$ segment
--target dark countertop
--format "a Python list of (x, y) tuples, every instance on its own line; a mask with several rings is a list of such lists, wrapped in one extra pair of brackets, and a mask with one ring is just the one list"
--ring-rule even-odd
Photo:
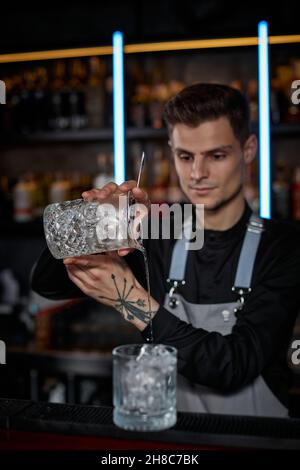
[(69, 449), (172, 449), (300, 449), (300, 419), (258, 418), (241, 416), (183, 413), (178, 413), (178, 420), (175, 427), (165, 431), (155, 432), (133, 432), (120, 429), (112, 423), (112, 407), (57, 404), (7, 399), (0, 399), (0, 449), (28, 449), (32, 450)]

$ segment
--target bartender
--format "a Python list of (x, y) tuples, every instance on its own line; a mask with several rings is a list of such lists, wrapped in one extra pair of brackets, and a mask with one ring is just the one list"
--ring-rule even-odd
[[(249, 110), (246, 98), (237, 90), (221, 84), (196, 84), (186, 88), (169, 100), (165, 107), (165, 116), (174, 163), (183, 192), (191, 204), (204, 204), (204, 244), (202, 249), (188, 251), (182, 247), (182, 239), (144, 240), (150, 266), (151, 303), (150, 308), (154, 341), (178, 348), (178, 410), (183, 411), (282, 417), (288, 416), (289, 369), (287, 363), (287, 352), (300, 303), (300, 248), (296, 230), (283, 222), (261, 219), (253, 214), (245, 199), (243, 188), (246, 168), (256, 156), (257, 139), (250, 131)], [(149, 340), (151, 333), (148, 297), (142, 254), (138, 251), (100, 254), (55, 260), (46, 248), (33, 271), (32, 288), (41, 295), (53, 299), (76, 297), (85, 295), (119, 310), (123, 317), (139, 329), (145, 341)], [(148, 196), (131, 180), (119, 186), (113, 183), (83, 193), (84, 200), (103, 199), (115, 191), (126, 192), (131, 189), (138, 202), (149, 204)]]

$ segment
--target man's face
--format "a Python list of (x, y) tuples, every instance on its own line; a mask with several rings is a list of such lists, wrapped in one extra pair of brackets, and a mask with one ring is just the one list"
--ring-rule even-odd
[(215, 120), (204, 122), (194, 128), (181, 124), (176, 124), (173, 129), (170, 140), (177, 172), (182, 190), (193, 204), (204, 204), (205, 210), (216, 210), (241, 193), (242, 187), (245, 162), (242, 148), (240, 143), (235, 136), (229, 121), (226, 117), (221, 117)]

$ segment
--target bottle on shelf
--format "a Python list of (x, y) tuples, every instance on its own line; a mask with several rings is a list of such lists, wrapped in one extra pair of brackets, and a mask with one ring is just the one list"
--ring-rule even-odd
[(281, 160), (277, 160), (275, 168), (275, 178), (272, 184), (273, 200), (273, 217), (277, 218), (288, 219), (290, 216), (290, 188), (289, 179), (290, 181), (289, 173), (289, 169), (285, 161)]
[(69, 103), (68, 103), (70, 119), (69, 126), (71, 130), (77, 130), (86, 127), (87, 121), (85, 101), (84, 84), (87, 74), (84, 62), (78, 59), (75, 59), (70, 62), (69, 66), (68, 95)]
[(25, 135), (27, 135), (34, 132), (35, 124), (35, 103), (34, 94), (36, 76), (34, 71), (30, 70), (26, 70), (23, 75), (23, 80), (19, 106), (20, 114), (20, 132)]
[(295, 168), (294, 173), (292, 187), (292, 215), (293, 219), (298, 220), (300, 220), (300, 166), (299, 166)]
[(283, 111), (283, 122), (290, 124), (295, 124), (298, 120), (298, 112), (297, 108), (292, 102), (290, 98), (291, 90), (291, 84), (293, 80), (293, 70), (289, 64), (279, 64), (276, 69), (276, 75), (280, 85), (279, 86), (281, 90), (281, 100)]
[(106, 184), (109, 182), (114, 180), (113, 171), (112, 158), (113, 157), (105, 153), (99, 153), (97, 157), (97, 161), (98, 171), (97, 175), (95, 175), (92, 182), (93, 186), (93, 188), (97, 188), (97, 189), (101, 188)]
[(161, 129), (163, 126), (163, 117), (164, 103), (168, 100), (169, 96), (169, 90), (166, 84), (161, 82), (151, 87), (150, 95), (149, 108), (149, 112), (150, 124), (153, 129)]
[(250, 118), (252, 123), (257, 123), (258, 121), (258, 81), (255, 79), (250, 79), (247, 84), (247, 88), (246, 91), (249, 99), (250, 109)]
[(50, 85), (50, 92), (49, 115), (49, 128), (54, 131), (59, 131), (64, 130), (68, 128), (70, 124), (69, 95), (69, 93), (66, 87), (66, 69), (64, 61), (57, 61), (54, 65), (51, 78)]
[(243, 85), (241, 80), (235, 79), (233, 80), (229, 83), (229, 87), (230, 86), (235, 89), (239, 91), (243, 92)]
[(127, 65), (126, 82), (125, 90), (126, 96), (126, 120), (129, 126), (140, 128), (142, 128), (148, 125), (147, 121), (148, 117), (147, 109), (149, 100), (150, 88), (148, 83), (147, 83), (144, 70), (139, 61), (131, 59)]
[(105, 93), (105, 88), (104, 90), (105, 82), (106, 66), (104, 61), (98, 57), (91, 57), (89, 60), (89, 73), (86, 88), (85, 86), (86, 104), (87, 120), (89, 128), (100, 128), (104, 127), (104, 121)]
[(55, 203), (62, 202), (66, 200), (70, 199), (71, 189), (71, 183), (69, 179), (62, 173), (61, 172), (57, 172), (52, 183), (49, 188), (49, 198), (48, 196), (49, 203)]
[(10, 190), (10, 182), (8, 177), (3, 175), (4, 176), (0, 176), (0, 224), (11, 220), (12, 210), (12, 200)]
[(152, 202), (160, 203), (167, 202), (168, 193), (168, 189), (170, 169), (170, 164), (169, 160), (164, 153), (163, 149), (160, 145), (156, 145), (149, 160), (149, 165), (151, 165), (151, 169), (152, 173), (151, 177), (152, 181), (151, 187), (150, 196)]
[(137, 128), (144, 128), (147, 124), (147, 111), (149, 100), (150, 90), (148, 84), (142, 83), (137, 85), (135, 91), (133, 95), (130, 103), (129, 120), (129, 124)]
[(30, 174), (26, 174), (21, 176), (16, 184), (13, 189), (13, 217), (16, 222), (28, 222), (34, 220), (34, 207), (37, 187), (32, 175)]
[(271, 79), (270, 90), (270, 115), (272, 124), (277, 125), (283, 122), (285, 118), (286, 110), (287, 107), (286, 102), (287, 101), (283, 90), (282, 89), (279, 79), (275, 77)]
[(46, 131), (48, 128), (48, 75), (46, 67), (37, 67), (35, 77), (34, 102), (34, 131)]
[(47, 189), (46, 184), (45, 175), (41, 174), (37, 175), (33, 175), (33, 179), (35, 187), (34, 193), (33, 208), (33, 216), (34, 218), (38, 218), (42, 217), (44, 209), (47, 204)]
[(105, 77), (104, 84), (104, 88), (105, 92), (104, 101), (105, 102), (104, 107), (104, 126), (107, 127), (112, 127), (113, 125), (113, 82), (112, 71), (108, 69)]

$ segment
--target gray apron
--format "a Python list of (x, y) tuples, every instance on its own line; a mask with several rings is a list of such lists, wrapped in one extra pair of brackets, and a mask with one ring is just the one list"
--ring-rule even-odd
[[(176, 290), (179, 285), (184, 285), (185, 270), (188, 251), (185, 246), (186, 240), (184, 236), (176, 241), (172, 255), (168, 281), (172, 285), (169, 293), (165, 295), (164, 307), (177, 317), (197, 328), (202, 328), (210, 332), (214, 331), (220, 333), (224, 336), (230, 334), (236, 322), (235, 313), (243, 308), (245, 296), (251, 291), (251, 281), (253, 268), (257, 250), (263, 228), (263, 221), (253, 214), (249, 221), (245, 235), (239, 259), (234, 285), (232, 289), (240, 296), (236, 302), (213, 304), (198, 304), (187, 302)], [(275, 396), (266, 384), (262, 376), (258, 376), (253, 382), (236, 392), (227, 394), (221, 393), (208, 387), (196, 384), (178, 374), (177, 391), (177, 404), (178, 410), (188, 412), (199, 412), (261, 416), (288, 417), (288, 411)]]

